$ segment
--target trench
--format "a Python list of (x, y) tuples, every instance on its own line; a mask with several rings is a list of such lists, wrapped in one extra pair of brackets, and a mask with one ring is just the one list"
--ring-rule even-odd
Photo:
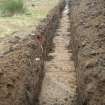
[[(70, 21), (68, 13), (69, 13), (69, 7), (66, 3), (66, 7), (65, 5), (65, 1), (63, 0), (59, 2), (59, 3), (48, 15), (38, 26), (31, 36), (27, 34), (26, 36), (20, 33), (18, 34), (13, 38), (9, 38), (5, 40), (4, 39), (0, 45), (1, 46), (5, 48), (3, 52), (0, 52), (0, 105), (74, 105), (76, 100), (76, 90), (77, 86), (76, 79), (76, 74), (74, 64), (74, 62), (72, 58), (73, 54), (72, 53), (72, 49), (69, 49), (69, 45), (71, 40), (71, 32), (67, 30), (69, 30), (71, 22)], [(37, 35), (41, 35), (45, 37), (46, 41), (41, 47), (39, 43), (37, 43), (36, 38)]]
[(68, 14), (69, 10), (69, 9), (68, 5), (66, 5), (63, 12), (62, 13), (62, 17), (54, 35), (55, 37), (54, 36), (52, 43), (53, 41), (53, 46), (52, 51), (48, 54), (48, 58), (50, 58), (45, 63), (45, 75), (43, 80), (41, 92), (39, 98), (39, 104), (42, 105), (74, 105), (74, 104), (76, 97), (76, 74), (74, 65), (74, 61), (72, 59), (72, 50), (68, 48), (70, 41), (70, 32), (68, 32), (68, 30), (70, 26), (70, 22)]
[[(66, 0), (70, 4), (65, 6), (65, 0), (61, 0), (49, 13), (46, 18), (41, 21), (40, 23), (32, 33), (28, 33), (20, 32), (13, 37), (9, 37), (5, 39), (0, 40), (0, 105), (105, 105), (105, 4), (105, 0)], [(45, 43), (41, 46), (35, 39), (37, 35), (40, 35), (46, 39)]]

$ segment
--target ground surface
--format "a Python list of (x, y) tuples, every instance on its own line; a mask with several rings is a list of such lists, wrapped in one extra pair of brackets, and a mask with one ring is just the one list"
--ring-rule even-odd
[(69, 52), (67, 48), (69, 44), (70, 39), (69, 32), (67, 31), (70, 25), (70, 22), (68, 16), (67, 17), (68, 8), (66, 7), (62, 15), (62, 20), (61, 18), (60, 24), (57, 30), (55, 38), (54, 37), (53, 42), (55, 47), (53, 52), (48, 55), (53, 58), (51, 61), (47, 61), (45, 65), (45, 69), (46, 71), (45, 76), (43, 82), (42, 89), (40, 97), (40, 105), (71, 105), (74, 99), (76, 91), (76, 75), (74, 67), (74, 64), (72, 60), (71, 61), (72, 53)]
[(78, 73), (78, 79), (79, 97), (78, 95), (79, 101), (78, 105), (105, 105), (105, 0), (71, 0), (70, 13), (71, 11), (70, 18), (72, 21), (72, 28), (70, 31), (72, 30), (72, 39), (73, 51), (76, 65), (76, 69)]
[[(35, 28), (35, 27), (40, 21), (41, 20), (46, 17), (46, 16), (51, 9), (57, 4), (59, 0), (29, 0), (31, 1), (27, 0), (25, 1), (27, 1), (26, 4), (27, 8), (26, 6), (26, 13), (20, 15), (16, 15), (11, 17), (1, 17), (0, 15), (0, 39), (1, 37), (10, 36), (14, 34), (12, 33), (19, 33), (21, 31), (30, 32), (36, 29)], [(1, 0), (0, 1), (1, 3)]]
[[(45, 64), (45, 75), (41, 90), (41, 94), (38, 86), (43, 81), (39, 82), (39, 78), (43, 79), (41, 74), (42, 72), (41, 64), (43, 63), (40, 59), (42, 54), (42, 50), (40, 45), (35, 44), (35, 39), (30, 35), (29, 39), (25, 39), (26, 37), (22, 39), (16, 35), (12, 41), (10, 37), (9, 41), (5, 39), (4, 41), (0, 40), (0, 59), (1, 57), (0, 64), (0, 105), (32, 105), (40, 101), (40, 105), (75, 105), (73, 101), (75, 101), (76, 93), (76, 87), (78, 95), (77, 101), (78, 100), (76, 105), (105, 105), (105, 0), (71, 0), (70, 5), (70, 18), (68, 15), (68, 7), (66, 6), (61, 18), (60, 23), (57, 29), (58, 21), (60, 17), (60, 9), (55, 9), (54, 11), (55, 13), (49, 16), (48, 20), (43, 20), (47, 22), (41, 22), (42, 26), (39, 26), (38, 35), (44, 34), (45, 36), (50, 37), (54, 36), (53, 43), (54, 47), (49, 48), (51, 43), (48, 39), (48, 44), (47, 48), (51, 50), (48, 56), (48, 60)], [(48, 10), (47, 5), (51, 6), (47, 0), (41, 0), (46, 4), (42, 4), (41, 8), (47, 11), (43, 14), (47, 14)], [(19, 33), (22, 37), (27, 34), (27, 30), (24, 35)], [(10, 22), (6, 21), (8, 23), (2, 25), (5, 26)], [(11, 18), (13, 22), (15, 16)], [(71, 43), (71, 48), (67, 46)], [(39, 100), (38, 101), (39, 92), (40, 94)], [(32, 18), (30, 16), (29, 20)], [(11, 26), (9, 24), (7, 27)], [(57, 30), (55, 34), (55, 29)], [(77, 76), (77, 81), (75, 80)], [(6, 19), (1, 18), (4, 20)], [(20, 18), (23, 19), (25, 18)]]
[[(55, 32), (56, 26), (57, 26), (59, 22), (58, 23), (61, 13), (61, 12), (65, 4), (65, 3), (61, 1), (59, 4), (55, 4), (58, 5), (47, 15), (49, 16), (45, 18), (41, 24), (39, 24), (37, 29), (34, 34), (36, 34), (34, 35), (29, 35), (32, 33), (28, 33), (26, 32), (22, 34), (23, 33), (16, 34), (16, 36), (14, 37), (7, 37), (3, 39), (5, 40), (0, 40), (0, 105), (39, 105), (35, 103), (39, 102), (38, 101), (38, 97), (40, 92), (41, 82), (43, 78), (43, 59), (42, 54), (44, 57), (44, 53), (43, 53), (40, 45), (38, 42), (35, 35), (41, 35), (42, 35), (43, 29), (45, 30), (43, 34), (45, 34), (42, 36), (47, 36), (49, 32), (51, 34)], [(44, 43), (44, 51), (46, 45)]]

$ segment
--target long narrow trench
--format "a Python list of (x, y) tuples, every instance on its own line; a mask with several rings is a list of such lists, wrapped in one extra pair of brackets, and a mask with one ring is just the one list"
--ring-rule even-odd
[(68, 31), (69, 26), (70, 28), (70, 23), (69, 18), (67, 14), (68, 14), (68, 6), (66, 6), (62, 14), (62, 18), (60, 22), (60, 23), (55, 35), (56, 35), (54, 39), (53, 40), (54, 46), (55, 46), (53, 50), (55, 51), (51, 53), (48, 55), (53, 57), (54, 58), (50, 61), (47, 61), (45, 65), (45, 69), (46, 71), (42, 86), (42, 88), (39, 100), (40, 100), (40, 105), (72, 105), (74, 98), (76, 94), (76, 75), (74, 67), (74, 63), (72, 59), (71, 60), (72, 54), (68, 49), (69, 44), (70, 40), (70, 33)]

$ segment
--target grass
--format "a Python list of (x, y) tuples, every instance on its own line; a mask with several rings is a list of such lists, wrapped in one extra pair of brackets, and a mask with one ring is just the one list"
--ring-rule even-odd
[(24, 1), (22, 0), (7, 0), (5, 1), (0, 5), (1, 9), (1, 14), (4, 16), (13, 16), (15, 14), (19, 13), (23, 13), (25, 10)]
[[(0, 17), (0, 37), (4, 37), (12, 35), (12, 33), (19, 31), (29, 31), (33, 30), (33, 27), (35, 30), (35, 27), (40, 21), (41, 20), (44, 18), (45, 18), (49, 11), (50, 10), (53, 8), (54, 8), (55, 4), (56, 6), (59, 0), (31, 0), (33, 1), (32, 3), (26, 2), (25, 5), (27, 5), (27, 11), (23, 14), (16, 14), (11, 17), (7, 16), (8, 17)], [(31, 5), (34, 4), (34, 6)]]

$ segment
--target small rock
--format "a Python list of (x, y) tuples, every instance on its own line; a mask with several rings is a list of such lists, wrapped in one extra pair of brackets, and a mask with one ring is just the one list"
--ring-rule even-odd
[(35, 36), (35, 33), (31, 33), (28, 35)]
[(40, 61), (40, 58), (35, 58), (36, 61)]
[(82, 42), (82, 47), (84, 47), (87, 43), (86, 39), (85, 41)]

